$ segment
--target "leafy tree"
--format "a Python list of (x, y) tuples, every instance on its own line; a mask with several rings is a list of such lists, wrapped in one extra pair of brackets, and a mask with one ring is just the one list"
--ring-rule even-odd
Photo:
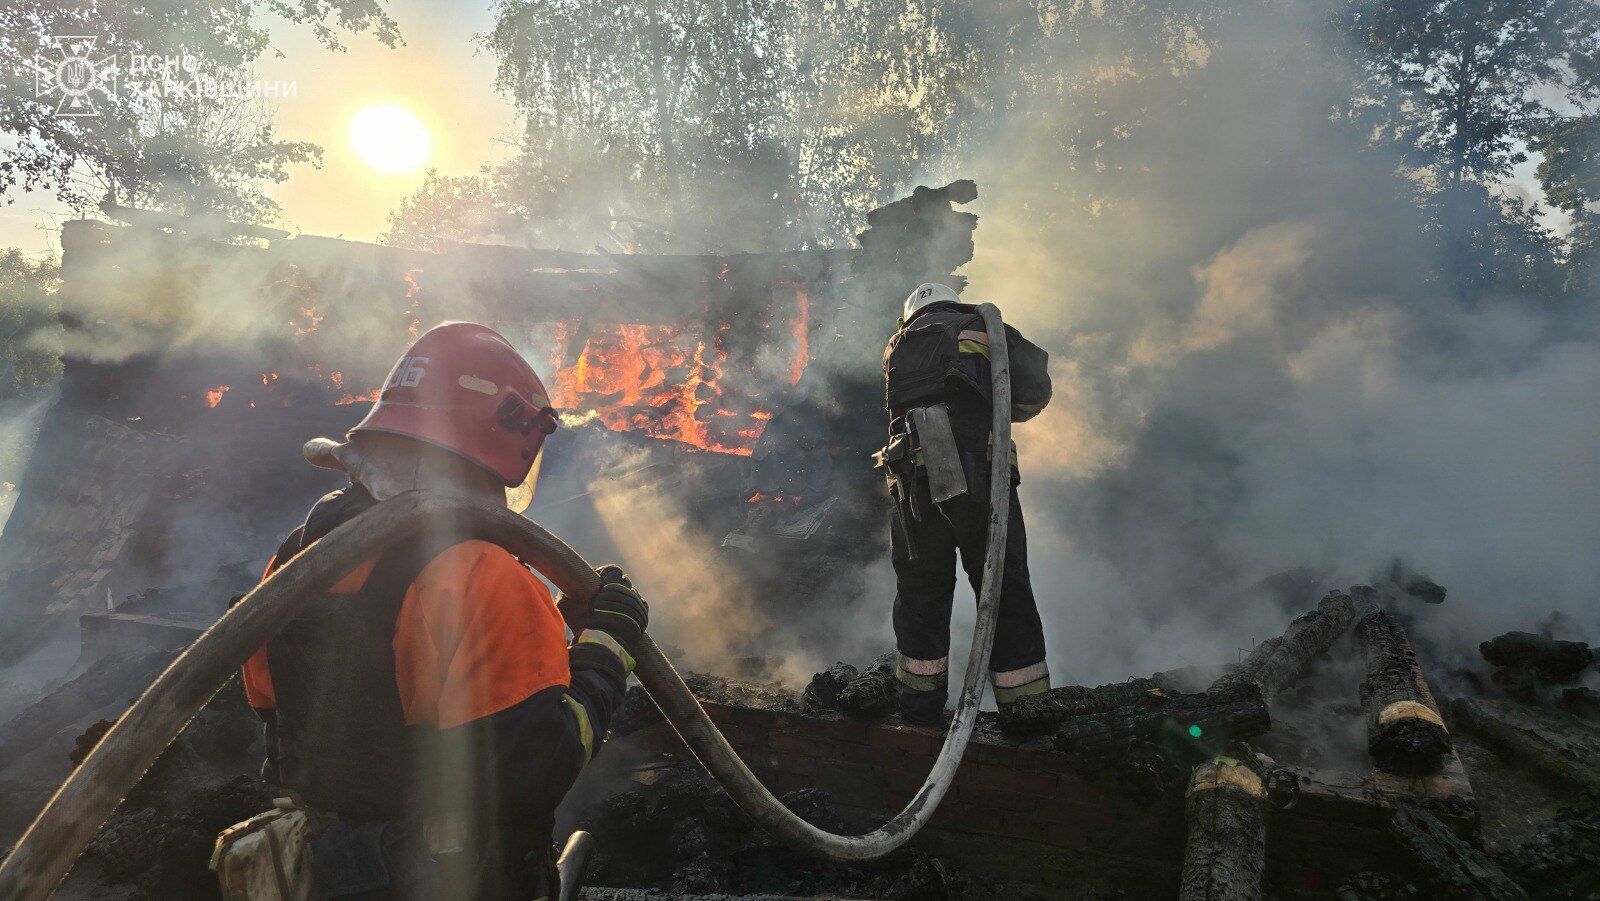
[(1503, 177), (1525, 158), (1520, 138), (1533, 127), (1557, 115), (1563, 106), (1600, 98), (1600, 83), (1588, 63), (1600, 50), (1600, 5), (1590, 0), (1363, 0), (1352, 8), (1350, 24), (1366, 52), (1364, 61), (1394, 94), (1377, 112), (1389, 134), (1412, 149), (1411, 161), (1431, 172), (1445, 188), (1469, 179), (1487, 180)]
[(172, 80), (188, 84), (194, 76), (236, 83), (268, 48), (267, 17), (276, 16), (312, 27), (326, 48), (339, 49), (338, 31), (371, 32), (391, 47), (398, 39), (397, 28), (376, 0), (220, 0), (204, 3), (172, 3), (155, 0), (20, 0), (0, 5), (0, 131), (15, 140), (0, 158), (0, 193), (11, 203), (19, 191), (45, 190), (79, 211), (110, 193), (115, 199), (182, 213), (210, 211), (234, 218), (258, 221), (275, 210), (257, 189), (263, 181), (283, 181), (288, 163), (316, 160), (314, 145), (279, 140), (261, 103), (128, 90), (126, 83), (118, 101), (100, 103), (97, 117), (57, 116), (57, 97), (36, 95), (34, 59), (54, 57), (53, 35), (97, 35), (96, 56), (114, 55), (121, 66), (134, 57), (170, 57), (187, 53), (198, 63), (198, 72), (182, 72)]
[(509, 214), (500, 200), (492, 177), (487, 174), (458, 177), (444, 176), (430, 169), (418, 191), (402, 200), (401, 205), (388, 216), (389, 230), (381, 237), (382, 243), (422, 250), (437, 251), (450, 241), (482, 241), (497, 231)]
[(1590, 115), (1560, 121), (1542, 130), (1529, 145), (1544, 156), (1536, 172), (1549, 202), (1573, 215), (1573, 222), (1568, 244), (1568, 276), (1564, 285), (1567, 291), (1592, 297), (1600, 296), (1600, 115)]
[[(513, 182), (534, 193), (523, 200), (531, 214), (600, 219), (618, 214), (658, 222), (683, 245), (758, 245), (789, 224), (772, 200), (787, 189), (788, 163), (783, 105), (791, 75), (783, 49), (788, 12), (786, 0), (645, 0), (624, 4), (586, 0), (499, 0), (496, 26), (483, 42), (499, 61), (497, 86), (512, 99), (525, 122), (521, 160)], [(725, 206), (742, 188), (766, 192), (759, 202)], [(565, 192), (548, 188), (577, 179)]]
[(1526, 160), (1527, 138), (1570, 109), (1600, 97), (1593, 60), (1600, 51), (1600, 5), (1590, 0), (1359, 0), (1351, 6), (1346, 23), (1362, 51), (1359, 60), (1371, 76), (1371, 92), (1353, 99), (1353, 119), (1370, 127), (1379, 140), (1399, 149), (1421, 192), (1442, 254), (1441, 279), (1467, 298), (1505, 291), (1527, 295), (1543, 294), (1558, 282), (1558, 243), (1527, 206), (1499, 189), (1514, 167)]
[(15, 247), (0, 253), (0, 402), (34, 396), (54, 383), (60, 372), (57, 319), (54, 294), (59, 282), (59, 268), (51, 262), (32, 262)]

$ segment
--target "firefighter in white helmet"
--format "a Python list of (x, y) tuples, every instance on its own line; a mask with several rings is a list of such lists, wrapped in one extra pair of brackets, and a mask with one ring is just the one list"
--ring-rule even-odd
[[(890, 540), (898, 586), (892, 615), (897, 647), (896, 681), (901, 713), (909, 721), (928, 725), (941, 719), (948, 692), (948, 648), (957, 556), (976, 592), (981, 579), (987, 540), (992, 412), (988, 341), (982, 316), (946, 284), (922, 284), (905, 299), (903, 318), (883, 355), (890, 442), (877, 456), (894, 498)], [(1019, 698), (1049, 689), (1042, 628), (1028, 571), (1026, 534), (1016, 487), (1020, 480), (1013, 460), (1008, 532), (991, 668), (995, 698), (1003, 710)], [(1046, 406), (1051, 392), (1046, 353), (1008, 325), (1006, 335), (1011, 365), (1013, 422), (1029, 420)]]

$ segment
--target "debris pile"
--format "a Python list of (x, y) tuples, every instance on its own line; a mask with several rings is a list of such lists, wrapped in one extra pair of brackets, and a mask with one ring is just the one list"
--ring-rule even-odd
[[(751, 825), (726, 794), (699, 767), (691, 764), (648, 771), (649, 783), (612, 795), (584, 825), (598, 842), (588, 881), (595, 886), (650, 887), (676, 896), (717, 894), (940, 899), (1018, 897), (995, 884), (964, 877), (950, 864), (911, 847), (876, 863), (848, 866), (797, 856)], [(865, 832), (879, 824), (870, 820), (840, 815), (837, 807), (825, 793), (812, 789), (783, 794), (782, 801), (809, 822), (834, 832)]]
[(1496, 667), (1491, 678), (1508, 695), (1525, 703), (1538, 704), (1546, 700), (1552, 686), (1572, 685), (1589, 669), (1600, 655), (1585, 642), (1562, 640), (1529, 632), (1512, 631), (1480, 644), (1479, 650), (1484, 660)]
[(1434, 897), (1483, 899), (1487, 901), (1518, 901), (1529, 896), (1493, 862), (1432, 815), (1422, 811), (1404, 809), (1394, 812), (1389, 823), (1389, 832), (1409, 854), (1422, 874), (1423, 881)]
[(1562, 809), (1555, 820), (1545, 825), (1523, 845), (1500, 857), (1499, 862), (1505, 871), (1536, 898), (1600, 898), (1600, 796), (1592, 795), (1581, 796), (1576, 802)]
[(895, 709), (894, 678), (895, 660), (893, 654), (885, 654), (877, 658), (839, 691), (836, 697), (838, 708), (851, 715), (870, 718), (882, 718)]
[[(247, 705), (237, 678), (220, 692), (173, 744), (169, 746), (88, 847), (79, 866), (98, 869), (101, 881), (127, 886), (134, 898), (218, 898), (215, 876), (206, 868), (218, 832), (271, 807), (276, 791), (259, 777), (242, 773), (257, 756), (252, 753), (260, 727)], [(72, 763), (77, 764), (111, 726), (104, 720), (90, 727), (75, 744)]]

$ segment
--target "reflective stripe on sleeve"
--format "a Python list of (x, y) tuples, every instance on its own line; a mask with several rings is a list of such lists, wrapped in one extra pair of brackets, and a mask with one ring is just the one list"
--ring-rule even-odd
[(584, 752), (583, 762), (587, 764), (594, 754), (594, 733), (587, 710), (580, 700), (570, 694), (562, 694), (562, 700), (570, 710), (575, 720)]
[(630, 675), (636, 667), (636, 661), (616, 639), (608, 633), (597, 630), (585, 630), (578, 639), (578, 644), (598, 644), (615, 654), (623, 663), (627, 671)]

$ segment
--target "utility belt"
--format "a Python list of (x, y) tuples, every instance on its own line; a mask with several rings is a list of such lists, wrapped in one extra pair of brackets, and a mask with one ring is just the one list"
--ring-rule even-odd
[[(941, 403), (912, 409), (896, 420), (888, 444), (873, 455), (875, 467), (884, 477), (895, 505), (890, 526), (896, 530), (897, 545), (906, 548), (913, 548), (907, 530), (909, 521), (923, 522), (934, 511), (923, 508), (920, 493), (916, 490), (918, 477), (926, 477), (929, 488), (928, 496), (935, 506), (970, 496), (973, 478), (969, 478), (968, 466), (956, 444), (947, 406)], [(1014, 446), (1011, 451), (1014, 472), (1016, 459)], [(992, 458), (992, 433), (989, 452), (985, 458)]]

